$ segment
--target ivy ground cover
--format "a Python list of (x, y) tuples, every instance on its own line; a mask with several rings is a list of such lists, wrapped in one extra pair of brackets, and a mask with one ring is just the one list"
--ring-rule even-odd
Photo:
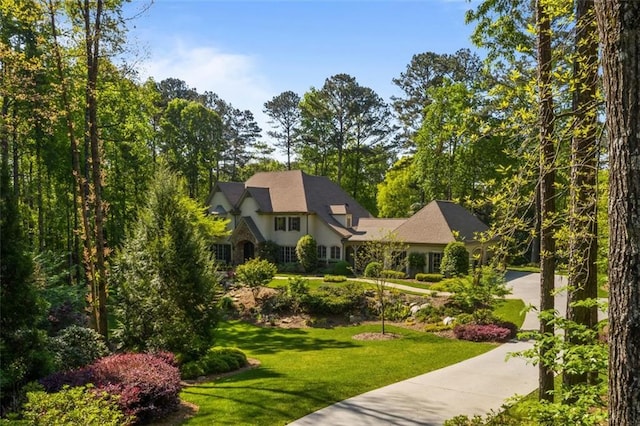
[(380, 325), (366, 325), (350, 327), (294, 329), (262, 328), (242, 322), (223, 323), (217, 333), (216, 344), (223, 346), (236, 346), (250, 357), (260, 360), (261, 367), (212, 382), (186, 387), (181, 394), (182, 398), (200, 407), (197, 415), (185, 423), (191, 425), (209, 424), (228, 425), (248, 424), (255, 425), (283, 425), (326, 406), (358, 394), (450, 365), (485, 352), (495, 347), (494, 344), (469, 342), (442, 338), (429, 334), (388, 326), (387, 332), (401, 334), (402, 338), (390, 340), (355, 340), (351, 337), (359, 333), (380, 332)]

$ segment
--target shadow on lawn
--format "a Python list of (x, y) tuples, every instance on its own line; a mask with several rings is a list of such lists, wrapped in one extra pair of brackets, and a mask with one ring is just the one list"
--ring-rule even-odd
[[(228, 401), (253, 412), (260, 418), (264, 417), (265, 413), (271, 413), (291, 421), (318, 408), (338, 402), (337, 398), (329, 388), (302, 381), (299, 388), (290, 390), (279, 387), (263, 386), (272, 378), (283, 377), (284, 375), (267, 368), (260, 367), (256, 369), (251, 370), (213, 382), (205, 383), (184, 388), (182, 393), (208, 399), (209, 403), (201, 405), (197, 417), (200, 423), (217, 420), (216, 409), (218, 405), (211, 400)], [(278, 408), (281, 401), (297, 401), (297, 405), (309, 407), (298, 413), (289, 406), (286, 410)], [(266, 383), (263, 379), (267, 379)]]
[(320, 338), (311, 336), (311, 331), (303, 329), (262, 328), (247, 324), (237, 324), (230, 327), (222, 327), (216, 331), (216, 342), (220, 345), (224, 345), (228, 342), (229, 344), (251, 352), (256, 355), (278, 353), (284, 351), (307, 351), (334, 348), (349, 348), (357, 346), (354, 343), (342, 340)]

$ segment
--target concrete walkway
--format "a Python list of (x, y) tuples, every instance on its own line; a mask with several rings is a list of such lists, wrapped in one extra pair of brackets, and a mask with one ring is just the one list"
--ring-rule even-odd
[[(296, 426), (327, 425), (335, 426), (382, 425), (442, 425), (446, 420), (461, 414), (469, 415), (484, 414), (492, 410), (499, 410), (506, 399), (516, 394), (525, 395), (537, 388), (538, 369), (519, 358), (505, 359), (509, 353), (523, 350), (533, 347), (531, 342), (510, 341), (484, 354), (444, 368), (353, 397), (310, 414), (292, 423)], [(507, 274), (508, 285), (512, 288), (511, 298), (523, 299), (526, 304), (539, 305), (539, 274), (511, 272)], [(538, 329), (537, 313), (533, 311), (527, 314), (522, 329)], [(566, 303), (566, 296), (558, 295), (556, 299), (556, 306), (561, 312)], [(556, 289), (565, 284), (560, 277), (556, 277)]]

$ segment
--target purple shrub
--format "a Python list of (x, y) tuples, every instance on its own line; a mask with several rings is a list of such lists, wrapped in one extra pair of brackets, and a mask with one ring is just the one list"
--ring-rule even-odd
[(511, 336), (512, 331), (508, 328), (493, 324), (480, 325), (478, 324), (462, 324), (464, 325), (459, 325), (454, 328), (454, 334), (459, 339), (477, 342), (496, 341), (500, 342), (508, 340)]
[(125, 414), (136, 416), (138, 422), (144, 422), (150, 419), (159, 417), (174, 410), (179, 403), (179, 393), (181, 389), (180, 376), (178, 368), (166, 362), (167, 357), (145, 354), (118, 354), (100, 359), (92, 365), (97, 386), (110, 393), (120, 395), (119, 403)]
[(137, 423), (144, 423), (154, 418), (158, 418), (176, 409), (179, 403), (179, 393), (181, 389), (180, 376), (173, 354), (166, 352), (155, 354), (117, 354), (102, 358), (87, 367), (71, 371), (54, 373), (39, 381), (47, 392), (57, 392), (65, 385), (72, 387), (84, 385), (90, 383), (94, 384), (96, 391), (104, 391), (112, 395), (119, 395), (118, 404), (125, 415), (135, 417)]
[(46, 392), (51, 393), (60, 391), (65, 384), (71, 387), (82, 386), (94, 382), (93, 368), (90, 366), (68, 371), (63, 371), (54, 373), (39, 380), (40, 384), (42, 384)]

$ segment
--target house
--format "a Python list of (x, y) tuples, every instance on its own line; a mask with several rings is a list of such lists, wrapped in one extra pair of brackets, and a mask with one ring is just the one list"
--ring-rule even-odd
[(396, 219), (375, 218), (363, 207), (337, 185), (324, 177), (309, 175), (299, 170), (258, 173), (244, 183), (220, 182), (215, 185), (207, 201), (210, 213), (229, 220), (230, 238), (215, 245), (216, 258), (230, 264), (239, 264), (250, 258), (255, 257), (257, 248), (262, 244), (270, 241), (278, 245), (278, 263), (296, 262), (295, 247), (298, 240), (305, 234), (312, 234), (318, 245), (318, 257), (320, 261), (329, 262), (344, 260), (351, 262), (359, 247), (367, 241), (376, 240), (393, 233), (408, 246), (408, 252), (424, 253), (427, 259), (426, 272), (438, 272), (444, 248), (448, 243), (457, 240), (463, 240), (471, 255), (485, 256), (481, 243), (476, 240), (476, 233), (488, 230), (487, 226), (471, 213), (459, 205), (449, 201), (433, 201), (410, 218)]
[(354, 251), (358, 250), (357, 245), (367, 241), (381, 238), (391, 233), (400, 241), (407, 245), (409, 253), (414, 252), (425, 254), (426, 261), (425, 272), (438, 273), (444, 249), (448, 243), (456, 241), (463, 241), (467, 250), (474, 259), (486, 260), (487, 253), (481, 242), (477, 240), (477, 234), (487, 231), (488, 227), (474, 215), (466, 209), (458, 204), (451, 201), (434, 200), (408, 219), (383, 219), (369, 218), (361, 221), (358, 229), (359, 233), (349, 240), (349, 245), (354, 246)]
[(209, 212), (223, 218), (231, 219), (228, 226), (231, 234), (227, 241), (218, 242), (215, 248), (217, 258), (231, 264), (243, 263), (247, 259), (254, 257), (258, 246), (271, 240), (279, 246), (278, 261), (282, 263), (296, 262), (295, 247), (298, 240), (305, 234), (313, 235), (318, 245), (318, 259), (327, 262), (345, 260), (345, 244), (355, 233), (361, 219), (372, 217), (370, 213), (337, 185), (325, 177), (313, 176), (298, 170), (290, 171), (257, 173), (244, 183), (228, 183), (220, 182), (215, 185), (208, 199)]

